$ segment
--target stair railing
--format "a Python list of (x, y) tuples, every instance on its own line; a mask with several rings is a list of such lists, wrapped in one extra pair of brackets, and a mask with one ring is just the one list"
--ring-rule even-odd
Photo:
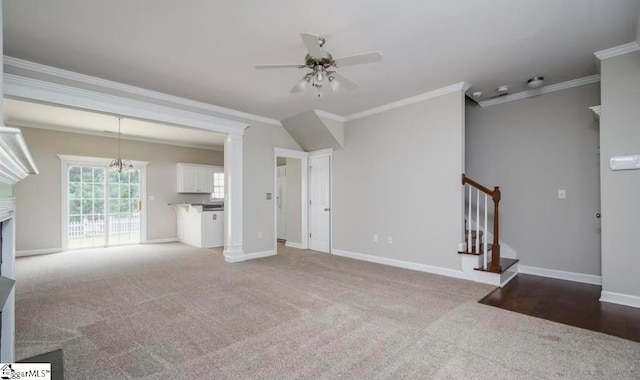
[[(467, 235), (466, 237), (468, 253), (479, 254), (483, 254), (483, 267), (490, 272), (501, 273), (500, 258), (499, 231), (499, 204), (501, 197), (501, 191), (497, 186), (492, 190), (467, 177), (462, 173), (462, 186), (468, 185), (468, 195), (469, 199), (468, 206), (468, 210), (465, 210)], [(488, 222), (488, 198), (491, 197), (494, 206), (493, 225), (493, 241), (491, 247), (491, 260), (488, 264), (488, 244), (486, 239)], [(484, 224), (482, 225), (483, 245), (482, 250), (480, 246), (480, 237), (481, 233), (480, 226), (480, 195), (481, 191), (484, 195)], [(475, 238), (474, 240), (471, 226), (473, 206), (473, 188), (476, 194), (475, 211), (476, 221)]]

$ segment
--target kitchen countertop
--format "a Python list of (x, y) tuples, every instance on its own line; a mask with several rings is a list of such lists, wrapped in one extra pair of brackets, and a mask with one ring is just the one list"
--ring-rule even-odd
[(197, 203), (169, 203), (170, 206), (184, 207), (186, 208), (193, 207), (199, 210), (204, 211), (224, 211), (224, 206), (222, 205), (217, 204)]

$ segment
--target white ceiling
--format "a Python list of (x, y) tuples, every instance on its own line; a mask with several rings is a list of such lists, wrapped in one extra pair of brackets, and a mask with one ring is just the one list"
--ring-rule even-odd
[[(4, 99), (4, 106), (5, 123), (9, 126), (42, 128), (116, 138), (118, 130), (118, 120), (116, 116), (73, 109), (28, 102), (12, 99)], [(226, 135), (196, 129), (123, 118), (121, 122), (121, 134), (123, 139), (152, 142), (216, 150), (223, 150)]]
[[(514, 93), (523, 90), (526, 79), (538, 75), (546, 76), (546, 85), (597, 74), (593, 52), (630, 42), (635, 39), (640, 9), (640, 0), (442, 0), (436, 1), (390, 0), (269, 0), (218, 1), (204, 0), (31, 0), (4, 2), (4, 48), (7, 55), (280, 120), (311, 109), (319, 109), (344, 116), (463, 81), (473, 84), (471, 90), (491, 95), (498, 85), (509, 85)], [(327, 37), (326, 50), (338, 57), (379, 49), (384, 55), (383, 63), (342, 68), (341, 72), (362, 85), (357, 91), (333, 94), (317, 99), (310, 93), (290, 94), (289, 90), (303, 74), (301, 70), (258, 71), (252, 67), (259, 63), (302, 63), (305, 51), (299, 36), (300, 32), (311, 32)]]

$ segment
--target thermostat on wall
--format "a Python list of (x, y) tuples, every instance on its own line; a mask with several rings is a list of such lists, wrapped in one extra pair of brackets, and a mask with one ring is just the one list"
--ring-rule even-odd
[(625, 156), (615, 156), (610, 158), (610, 167), (612, 171), (621, 170), (625, 170), (640, 169), (640, 155), (627, 155)]

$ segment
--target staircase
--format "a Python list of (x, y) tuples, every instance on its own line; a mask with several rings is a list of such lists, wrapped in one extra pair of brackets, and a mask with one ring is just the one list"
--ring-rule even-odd
[[(498, 186), (492, 190), (470, 179), (462, 173), (462, 184), (465, 188), (466, 199), (465, 208), (465, 230), (464, 243), (459, 244), (458, 253), (461, 257), (463, 271), (469, 279), (480, 282), (502, 287), (518, 274), (518, 259), (500, 258), (499, 229), (499, 203), (502, 195)], [(489, 198), (493, 205), (493, 229), (489, 231)], [(490, 231), (493, 236), (492, 244), (488, 244), (485, 238)]]

